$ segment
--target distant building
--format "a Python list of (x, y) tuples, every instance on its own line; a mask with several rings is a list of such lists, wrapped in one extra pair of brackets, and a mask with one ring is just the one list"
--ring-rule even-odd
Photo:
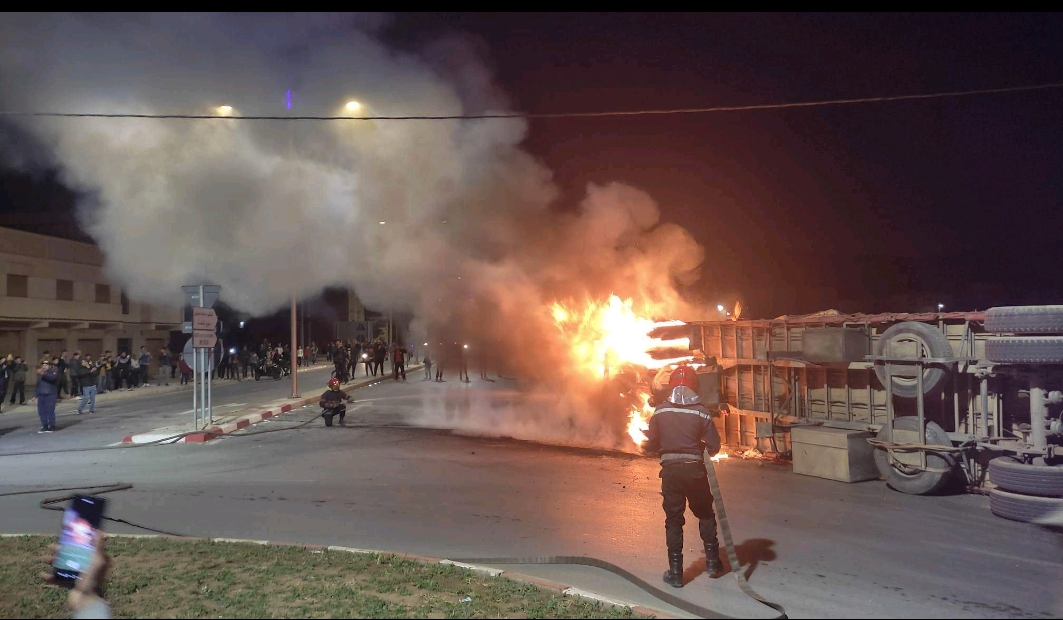
[[(171, 331), (181, 329), (182, 307), (162, 307), (130, 301), (119, 287), (108, 282), (103, 275), (103, 254), (96, 245), (0, 227), (0, 355), (12, 354), (23, 357), (32, 368), (44, 350), (58, 356), (63, 350), (76, 351), (97, 356), (107, 349), (117, 354), (122, 349), (134, 354), (145, 345), (156, 359), (159, 349), (169, 343)], [(28, 381), (35, 382), (36, 374), (30, 371)]]

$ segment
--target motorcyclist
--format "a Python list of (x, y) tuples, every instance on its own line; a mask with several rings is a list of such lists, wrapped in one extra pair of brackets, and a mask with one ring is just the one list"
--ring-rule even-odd
[(698, 380), (694, 369), (683, 364), (672, 371), (668, 384), (669, 392), (667, 400), (656, 406), (654, 414), (650, 419), (642, 447), (645, 452), (660, 454), (663, 503), (669, 570), (663, 574), (663, 581), (674, 588), (683, 587), (683, 532), (687, 502), (699, 522), (699, 529), (706, 555), (706, 572), (713, 576), (722, 574), (723, 566), (719, 556), (719, 545), (712, 496), (707, 477), (704, 453), (714, 456), (721, 450), (721, 439), (711, 412), (701, 403), (697, 392)]
[(326, 426), (333, 426), (333, 416), (338, 415), (340, 424), (343, 424), (346, 412), (346, 408), (344, 401), (352, 401), (351, 397), (340, 389), (341, 383), (340, 379), (336, 378), (331, 378), (328, 383), (328, 389), (323, 393), (319, 402), (320, 406), (324, 409), (323, 415)]

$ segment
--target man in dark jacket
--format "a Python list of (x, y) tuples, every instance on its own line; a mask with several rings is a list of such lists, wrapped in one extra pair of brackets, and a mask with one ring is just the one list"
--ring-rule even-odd
[(2, 410), (2, 404), (6, 395), (7, 388), (11, 381), (11, 377), (13, 364), (13, 357), (9, 354), (7, 358), (0, 358), (0, 410)]
[(43, 427), (37, 433), (49, 433), (55, 431), (55, 411), (58, 395), (58, 386), (60, 379), (59, 369), (49, 359), (44, 358), (36, 372), (39, 376), (36, 391), (38, 413)]
[(28, 370), (27, 366), (21, 357), (16, 357), (10, 367), (12, 388), (10, 402), (13, 406), (17, 396), (19, 401), (19, 405), (25, 405), (25, 385), (27, 378)]
[(668, 585), (678, 588), (683, 586), (683, 532), (687, 502), (699, 522), (699, 529), (706, 555), (706, 572), (715, 577), (723, 572), (723, 566), (719, 556), (719, 547), (712, 495), (707, 476), (704, 453), (714, 457), (721, 448), (721, 438), (709, 410), (701, 404), (697, 391), (697, 376), (693, 368), (680, 366), (673, 371), (669, 380), (670, 394), (667, 401), (658, 405), (649, 421), (643, 451), (660, 454), (663, 503), (669, 568), (662, 578)]

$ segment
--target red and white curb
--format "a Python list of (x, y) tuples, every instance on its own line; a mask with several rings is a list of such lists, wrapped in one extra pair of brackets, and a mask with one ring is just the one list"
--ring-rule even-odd
[[(162, 535), (122, 534), (104, 533), (107, 538), (127, 538), (140, 539), (161, 538), (172, 539), (176, 541), (205, 541), (224, 544), (251, 544), (255, 545), (303, 548), (312, 552), (319, 553), (324, 551), (372, 555), (388, 555), (427, 565), (436, 564), (451, 566), (494, 579), (503, 575), (509, 580), (535, 586), (547, 591), (569, 597), (577, 597), (620, 608), (630, 609), (634, 613), (642, 616), (666, 619), (676, 618), (660, 611), (611, 598), (598, 593), (527, 575), (484, 566), (468, 564), (433, 557), (341, 546), (331, 546), (247, 539), (225, 538), (175, 537)], [(17, 538), (27, 536), (39, 536), (34, 534), (0, 534), (0, 538)]]
[[(277, 408), (246, 415), (226, 424), (213, 426), (200, 432), (192, 432), (169, 443), (202, 443), (284, 414), (306, 406), (316, 404), (319, 399), (318, 395), (284, 404)], [(124, 437), (122, 443), (144, 444), (158, 442), (178, 436), (182, 432), (161, 432), (157, 430), (149, 432), (130, 435)], [(391, 379), (389, 375), (368, 381), (364, 383), (346, 388), (343, 392), (348, 392), (375, 385)]]

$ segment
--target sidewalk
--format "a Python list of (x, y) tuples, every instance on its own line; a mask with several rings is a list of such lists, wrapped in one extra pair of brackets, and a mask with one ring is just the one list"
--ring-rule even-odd
[[(155, 383), (139, 386), (131, 390), (124, 388), (116, 390), (112, 390), (97, 395), (96, 400), (98, 405), (140, 396), (165, 394), (181, 391), (191, 391), (192, 387), (191, 383), (180, 385), (180, 375), (168, 385), (159, 385)], [(26, 405), (10, 405), (9, 401), (3, 401), (3, 410), (0, 415), (22, 411), (36, 411), (36, 398), (28, 388)], [(80, 399), (73, 397), (65, 397), (57, 403), (56, 413), (66, 410), (72, 411), (77, 408)], [(248, 381), (254, 382), (253, 376), (249, 374), (247, 379), (236, 380), (215, 378), (213, 385), (215, 389)], [(334, 367), (330, 363), (320, 362), (317, 365), (299, 367), (300, 374)], [(6, 396), (10, 398), (10, 391)], [(153, 375), (152, 379), (158, 378)]]
[[(123, 437), (123, 443), (150, 443), (182, 435), (172, 443), (202, 443), (221, 436), (232, 433), (271, 418), (308, 406), (315, 406), (320, 398), (320, 385), (314, 385), (312, 394), (304, 394), (300, 399), (281, 398), (253, 407), (253, 411), (237, 412), (216, 418), (213, 425), (208, 428), (196, 429), (192, 424), (172, 425)], [(342, 390), (347, 393), (385, 381), (392, 380), (391, 372), (381, 375), (352, 380)], [(423, 365), (407, 365), (407, 374), (423, 367)]]

